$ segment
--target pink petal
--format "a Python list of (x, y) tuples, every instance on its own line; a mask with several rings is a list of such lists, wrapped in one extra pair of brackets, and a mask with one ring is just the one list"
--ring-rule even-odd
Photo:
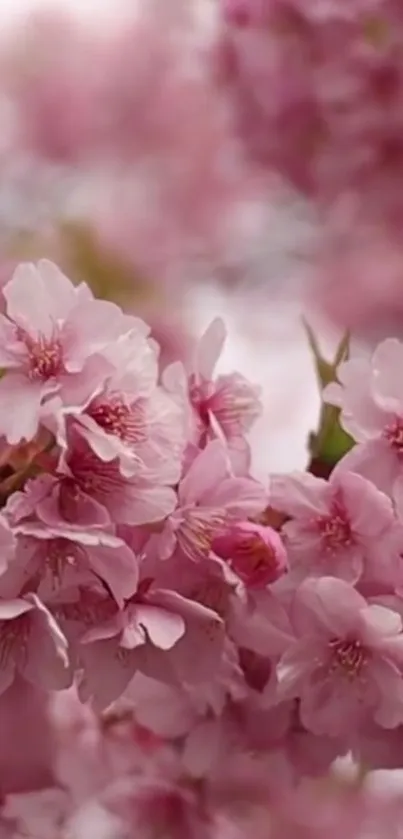
[(382, 493), (369, 481), (359, 475), (342, 471), (336, 476), (332, 484), (341, 488), (343, 495), (343, 499), (354, 534), (361, 536), (367, 539), (376, 538), (381, 533), (393, 525), (394, 519), (392, 503), (386, 495)]
[(295, 473), (287, 476), (277, 475), (270, 480), (269, 495), (270, 506), (291, 516), (300, 517), (307, 517), (324, 515), (328, 512), (329, 488), (326, 481), (306, 473)]
[(28, 680), (48, 690), (58, 690), (66, 688), (71, 684), (72, 676), (67, 652), (68, 648), (68, 642), (51, 614), (35, 595), (27, 595), (35, 607), (31, 615), (30, 631), (27, 644), (27, 657), (21, 672)]
[(208, 499), (210, 495), (216, 488), (219, 483), (227, 477), (229, 468), (229, 462), (227, 453), (222, 443), (218, 440), (214, 440), (208, 444), (204, 450), (196, 457), (182, 481), (179, 487), (179, 498), (182, 506), (191, 505), (198, 502), (202, 497)]
[(39, 424), (41, 402), (44, 394), (44, 389), (42, 383), (30, 382), (25, 376), (11, 373), (5, 375), (0, 381), (0, 435), (4, 435), (10, 444), (15, 444), (24, 440), (29, 442), (35, 437)]
[(375, 484), (378, 489), (387, 494), (391, 494), (395, 481), (402, 471), (402, 467), (397, 454), (385, 439), (373, 439), (360, 444), (351, 449), (338, 464), (335, 471), (348, 471), (360, 475)]
[(11, 600), (1, 601), (0, 599), (0, 620), (11, 620), (20, 616), (30, 611), (34, 608), (32, 603), (30, 603), (23, 599), (16, 598)]
[(135, 525), (148, 524), (160, 521), (172, 513), (176, 505), (176, 493), (168, 487), (149, 484), (139, 481), (127, 487), (114, 498), (110, 496), (108, 508), (114, 520), (119, 523)]
[[(83, 702), (91, 699), (95, 710), (99, 713), (106, 708), (123, 693), (136, 672), (136, 655), (129, 655), (125, 658), (119, 657), (119, 648), (115, 638), (82, 647), (80, 654), (84, 665), (84, 675), (79, 687), (79, 695)], [(109, 675), (105, 679), (105, 673)]]
[(403, 384), (400, 371), (403, 367), (403, 344), (395, 338), (388, 338), (378, 345), (373, 354), (372, 359), (372, 375), (373, 389), (377, 397), (379, 396), (382, 400), (382, 407), (399, 412), (403, 409)]
[(361, 613), (367, 606), (366, 600), (350, 585), (342, 580), (331, 577), (323, 577), (317, 580), (307, 579), (298, 589), (293, 607), (292, 618), (296, 631), (302, 633), (315, 631), (320, 632), (320, 627), (332, 636), (341, 637), (350, 632), (358, 629)]
[(227, 334), (225, 324), (221, 318), (216, 318), (209, 326), (199, 341), (196, 349), (193, 367), (194, 372), (204, 379), (211, 380), (215, 366), (222, 352), (226, 340)]
[(138, 562), (132, 551), (123, 543), (117, 548), (98, 546), (91, 548), (86, 552), (91, 566), (95, 573), (107, 583), (118, 604), (122, 605), (124, 600), (133, 595), (137, 587), (139, 573)]
[(213, 506), (219, 509), (225, 509), (233, 515), (242, 517), (255, 515), (265, 509), (268, 503), (268, 494), (264, 486), (260, 483), (250, 478), (236, 477), (225, 478), (215, 489), (212, 489), (210, 496), (201, 499), (205, 503), (209, 503)]
[[(45, 261), (37, 266), (31, 263), (24, 263), (18, 266), (12, 278), (2, 290), (7, 303), (7, 313), (13, 321), (33, 336), (40, 334), (46, 338), (50, 338), (53, 333), (58, 320), (66, 317), (70, 304), (66, 307), (67, 298), (71, 300), (74, 294), (74, 288), (54, 265), (53, 277), (49, 276), (52, 272), (51, 264)], [(41, 267), (45, 266), (45, 270), (41, 271)]]
[(144, 628), (153, 644), (163, 650), (168, 650), (172, 648), (184, 634), (185, 630), (185, 623), (181, 615), (166, 610), (157, 606), (144, 604), (138, 604), (135, 608), (135, 614), (137, 623)]

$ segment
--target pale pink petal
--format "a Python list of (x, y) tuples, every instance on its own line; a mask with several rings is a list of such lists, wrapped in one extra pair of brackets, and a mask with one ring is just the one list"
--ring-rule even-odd
[(360, 631), (360, 636), (363, 642), (375, 647), (383, 642), (384, 639), (401, 633), (402, 629), (402, 619), (400, 615), (390, 609), (378, 604), (371, 604), (362, 613), (362, 627)]
[(24, 599), (16, 598), (17, 599), (5, 600), (0, 600), (0, 620), (11, 620), (20, 616), (30, 611), (34, 608), (32, 603), (28, 602)]
[(228, 474), (229, 464), (228, 456), (225, 449), (220, 441), (214, 440), (208, 444), (204, 450), (198, 455), (191, 465), (187, 473), (181, 482), (179, 489), (179, 498), (182, 506), (189, 505), (196, 503), (203, 498), (209, 498), (210, 493), (214, 490), (219, 483), (226, 478)]
[[(125, 656), (119, 655), (119, 648), (115, 639), (111, 639), (83, 646), (80, 653), (84, 666), (84, 674), (79, 687), (80, 698), (84, 701), (91, 700), (94, 708), (98, 713), (105, 709), (125, 691), (136, 670), (136, 660), (135, 655), (129, 653)], [(107, 672), (109, 678), (104, 678)]]
[(185, 630), (185, 623), (182, 616), (174, 612), (171, 612), (157, 606), (145, 604), (138, 604), (135, 608), (135, 614), (137, 623), (144, 628), (151, 642), (161, 649), (168, 650), (172, 648), (184, 634)]
[(300, 713), (302, 723), (310, 731), (316, 734), (336, 737), (346, 733), (346, 728), (351, 734), (358, 729), (359, 720), (362, 716), (362, 708), (358, 694), (351, 687), (347, 680), (328, 679), (318, 680), (317, 684), (312, 684), (304, 692), (301, 698)]
[(87, 553), (88, 559), (93, 570), (98, 576), (106, 582), (112, 594), (120, 605), (136, 591), (139, 573), (138, 563), (132, 551), (123, 543), (117, 547), (101, 546), (101, 545), (88, 549)]
[(216, 364), (222, 352), (226, 340), (227, 334), (225, 324), (221, 318), (216, 318), (209, 326), (199, 341), (196, 350), (193, 364), (193, 368), (196, 374), (202, 378), (207, 380), (211, 379)]
[(323, 645), (318, 639), (316, 643), (310, 638), (302, 638), (297, 641), (284, 653), (277, 666), (277, 693), (279, 701), (284, 701), (299, 696), (307, 679), (324, 657)]
[(352, 631), (356, 631), (359, 625), (361, 612), (367, 605), (365, 600), (353, 587), (342, 580), (331, 577), (323, 577), (316, 580), (307, 579), (299, 588), (296, 595), (292, 613), (292, 619), (297, 632), (306, 632), (319, 631), (322, 626), (322, 631), (333, 637), (342, 637)]
[(222, 480), (216, 488), (212, 490), (209, 496), (204, 496), (201, 500), (219, 509), (226, 509), (233, 515), (241, 517), (256, 515), (267, 507), (268, 501), (268, 493), (263, 484), (250, 478), (236, 477), (230, 477)]
[(273, 476), (270, 481), (269, 492), (269, 500), (272, 507), (291, 516), (314, 517), (328, 513), (329, 507), (329, 487), (327, 482), (308, 473), (295, 473), (287, 476), (279, 475)]
[(172, 513), (176, 506), (176, 495), (173, 489), (163, 486), (152, 485), (139, 481), (120, 493), (117, 493), (116, 498), (110, 497), (109, 510), (115, 522), (126, 524), (138, 525), (160, 521)]
[(72, 676), (67, 652), (68, 642), (51, 614), (35, 595), (31, 594), (30, 597), (35, 608), (31, 611), (30, 622), (30, 630), (27, 642), (27, 656), (21, 671), (27, 680), (48, 690), (58, 690), (66, 688), (71, 684)]
[(362, 536), (366, 539), (374, 538), (392, 526), (394, 520), (393, 509), (390, 499), (378, 490), (371, 482), (366, 480), (360, 475), (342, 472), (331, 484), (338, 486), (342, 489), (344, 504), (347, 510), (352, 529), (355, 535)]
[(36, 382), (31, 382), (23, 376), (18, 374), (6, 374), (0, 381), (0, 434), (5, 436), (12, 445), (25, 440), (29, 442), (34, 438), (38, 430), (40, 414), (40, 407), (44, 392), (43, 384)]
[(12, 278), (2, 290), (7, 304), (7, 314), (16, 324), (33, 336), (40, 334), (46, 338), (51, 338), (60, 316), (57, 293), (52, 294), (52, 286), (47, 283), (39, 267), (31, 263), (23, 263), (17, 267)]
[(360, 444), (351, 449), (338, 464), (337, 472), (344, 470), (358, 474), (375, 484), (377, 488), (386, 494), (390, 494), (397, 478), (402, 472), (402, 466), (397, 454), (385, 439), (372, 439)]
[(399, 414), (403, 409), (403, 383), (400, 373), (403, 363), (403, 344), (395, 338), (389, 338), (378, 345), (373, 354), (372, 359), (372, 376), (373, 390), (376, 396), (381, 398), (381, 406), (390, 411), (396, 410)]

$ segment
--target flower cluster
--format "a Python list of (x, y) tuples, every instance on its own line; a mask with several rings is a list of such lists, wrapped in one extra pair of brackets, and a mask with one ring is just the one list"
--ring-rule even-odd
[[(134, 832), (153, 838), (162, 827), (169, 837), (242, 837), (250, 832), (263, 839), (307, 831), (321, 838), (342, 824), (356, 837), (375, 815), (364, 790), (322, 791), (303, 778), (327, 776), (335, 759), (348, 753), (369, 769), (399, 766), (403, 727), (403, 397), (400, 381), (403, 345), (391, 339), (380, 345), (372, 358), (344, 361), (324, 397), (340, 409), (345, 430), (358, 442), (325, 480), (306, 473), (272, 477), (266, 488), (251, 476), (247, 434), (260, 411), (259, 390), (238, 374), (214, 374), (227, 332), (218, 318), (200, 339), (186, 365), (177, 362), (160, 371), (158, 349), (143, 321), (94, 296), (85, 284), (74, 286), (52, 262), (20, 265), (3, 288), (4, 312), (0, 317), (0, 492), (3, 506), (0, 518), (0, 693), (19, 692), (28, 684), (50, 695), (54, 744), (49, 760), (52, 783), (47, 792), (7, 795), (1, 811), (0, 826), (7, 838), (55, 835), (81, 838), (101, 822), (107, 839), (125, 839)], [(311, 822), (314, 800), (321, 815)]]

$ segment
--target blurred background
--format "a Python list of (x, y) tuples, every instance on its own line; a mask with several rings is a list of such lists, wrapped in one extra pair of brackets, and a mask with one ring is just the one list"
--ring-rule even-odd
[[(220, 12), (217, 2), (120, 2), (113, 0), (49, 0), (46, 4), (24, 0), (3, 0), (0, 7), (2, 47), (2, 136), (0, 140), (0, 203), (1, 281), (7, 280), (15, 262), (46, 255), (58, 262), (73, 279), (87, 279), (100, 295), (111, 297), (149, 319), (166, 360), (181, 356), (191, 342), (217, 314), (225, 318), (230, 336), (220, 364), (225, 370), (238, 369), (263, 387), (265, 411), (254, 432), (255, 473), (264, 478), (269, 470), (287, 470), (305, 465), (307, 432), (317, 423), (318, 403), (317, 387), (300, 315), (307, 304), (305, 276), (317, 233), (317, 220), (297, 193), (271, 173), (250, 163), (232, 130), (226, 101), (216, 79), (214, 67)], [(325, 341), (333, 339), (321, 312), (309, 315)]]
[(403, 10), (398, 0), (353, 0), (347, 4), (317, 0), (309, 5), (298, 0), (50, 0), (5, 0), (1, 3), (0, 98), (2, 132), (0, 139), (0, 282), (5, 282), (17, 261), (49, 256), (75, 280), (86, 279), (98, 294), (113, 299), (147, 319), (161, 345), (163, 363), (182, 356), (214, 316), (224, 315), (230, 335), (220, 366), (227, 370), (236, 368), (262, 386), (265, 409), (252, 438), (255, 475), (302, 467), (307, 461), (306, 435), (317, 423), (319, 404), (317, 384), (302, 322), (304, 314), (327, 351), (349, 329), (364, 351), (385, 334), (400, 334), (403, 322), (402, 268), (403, 80)]

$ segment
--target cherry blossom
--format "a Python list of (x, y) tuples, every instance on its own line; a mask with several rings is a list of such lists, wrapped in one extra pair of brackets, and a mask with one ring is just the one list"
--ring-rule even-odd
[(389, 497), (380, 491), (368, 480), (346, 469), (342, 460), (327, 481), (305, 473), (273, 478), (271, 485), (271, 500), (273, 505), (290, 517), (282, 528), (292, 568), (301, 566), (310, 574), (339, 576), (349, 582), (355, 582), (365, 574), (380, 579), (397, 573), (399, 554), (402, 548), (402, 534), (395, 517), (392, 503)]
[(278, 664), (279, 696), (285, 699), (296, 697), (300, 699), (300, 710), (302, 723), (314, 733), (338, 736), (351, 735), (355, 729), (373, 718), (381, 727), (394, 728), (401, 723), (403, 711), (403, 638), (401, 617), (398, 613), (379, 605), (368, 603), (352, 586), (336, 578), (324, 576), (317, 580), (306, 580), (296, 592), (292, 615), (297, 636)]

